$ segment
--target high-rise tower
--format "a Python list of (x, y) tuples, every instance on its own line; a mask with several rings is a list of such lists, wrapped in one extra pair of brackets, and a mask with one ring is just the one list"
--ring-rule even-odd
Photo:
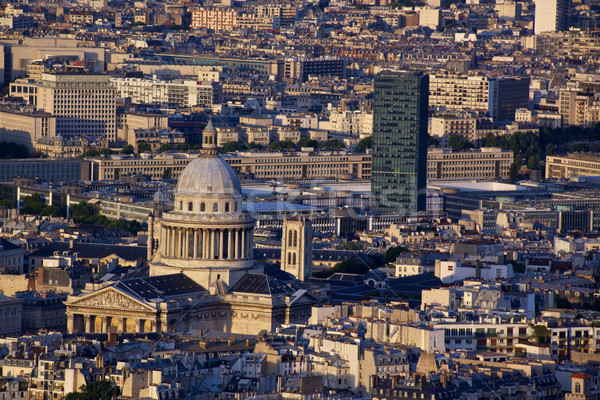
[(374, 91), (373, 148), (371, 190), (372, 194), (371, 206), (373, 210), (385, 213), (400, 213), (424, 211), (426, 206), (427, 133), (429, 80), (427, 75), (416, 73), (384, 71), (375, 78)]
[(568, 30), (571, 8), (571, 0), (536, 0), (535, 5), (535, 18), (534, 31), (536, 35), (545, 32), (555, 32)]

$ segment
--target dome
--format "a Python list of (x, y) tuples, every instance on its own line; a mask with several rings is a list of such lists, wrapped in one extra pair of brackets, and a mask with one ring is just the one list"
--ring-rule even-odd
[(202, 156), (193, 160), (183, 171), (178, 181), (176, 194), (181, 195), (201, 196), (214, 195), (241, 196), (241, 186), (236, 173), (230, 165), (220, 157)]

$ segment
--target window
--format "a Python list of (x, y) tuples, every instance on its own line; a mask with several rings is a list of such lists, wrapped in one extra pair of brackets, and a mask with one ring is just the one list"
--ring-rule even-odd
[(188, 204), (188, 211), (193, 211), (193, 204), (194, 203), (190, 202)]
[(293, 256), (293, 263), (291, 264), (296, 265), (296, 253), (294, 253)]
[(299, 232), (295, 231), (294, 230), (293, 245), (295, 248), (297, 245), (297, 233)]
[(180, 210), (183, 210), (183, 203), (184, 202), (180, 201)]
[(229, 212), (230, 210), (230, 204), (228, 201), (225, 205), (225, 212)]
[(291, 253), (288, 253), (288, 264), (291, 264)]
[(215, 203), (213, 203), (213, 212), (218, 212), (218, 205), (215, 201)]
[(575, 393), (581, 393), (581, 385), (578, 381), (575, 385)]
[(292, 231), (289, 231), (288, 238), (288, 246), (290, 246), (291, 248), (292, 244)]
[(204, 202), (203, 201), (200, 205), (200, 210), (201, 212), (205, 212), (206, 210), (206, 206)]

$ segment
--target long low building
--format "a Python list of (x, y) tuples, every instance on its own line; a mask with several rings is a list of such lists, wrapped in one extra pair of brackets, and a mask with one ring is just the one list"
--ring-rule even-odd
[[(242, 152), (226, 154), (222, 157), (240, 174), (253, 179), (307, 179), (352, 178), (366, 180), (371, 179), (371, 165), (372, 155), (368, 153), (353, 153), (343, 150), (315, 151), (305, 149), (297, 152)], [(430, 149), (428, 153), (428, 179), (478, 179), (507, 177), (513, 158), (513, 152), (494, 148), (484, 148), (480, 150), (453, 152), (447, 149)], [(91, 165), (90, 180), (113, 180), (124, 176), (141, 174), (149, 176), (153, 179), (169, 178), (176, 179), (188, 163), (198, 155), (188, 153), (170, 153), (166, 154), (145, 154), (140, 157), (129, 155), (117, 155), (90, 159)]]
[(566, 156), (546, 156), (546, 168), (545, 175), (548, 178), (563, 179), (569, 179), (573, 177), (584, 176), (600, 176), (600, 157), (596, 155), (570, 153)]

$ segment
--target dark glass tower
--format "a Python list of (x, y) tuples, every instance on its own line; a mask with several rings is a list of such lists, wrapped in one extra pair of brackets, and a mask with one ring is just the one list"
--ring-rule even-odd
[(385, 71), (376, 76), (374, 85), (373, 154), (372, 161), (371, 208), (382, 213), (401, 213), (425, 211), (426, 202), (427, 143), (428, 103), (429, 81), (427, 74)]

